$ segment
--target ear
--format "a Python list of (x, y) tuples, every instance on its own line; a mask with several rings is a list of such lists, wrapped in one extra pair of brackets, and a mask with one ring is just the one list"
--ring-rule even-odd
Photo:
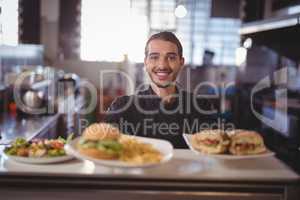
[(147, 73), (147, 59), (148, 58), (144, 57), (144, 69)]
[(185, 62), (185, 61), (184, 57), (181, 57), (180, 62), (181, 66), (183, 66)]

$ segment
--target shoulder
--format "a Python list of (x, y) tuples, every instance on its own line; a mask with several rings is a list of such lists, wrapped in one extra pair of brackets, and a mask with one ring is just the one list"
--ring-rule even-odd
[(183, 96), (186, 101), (187, 104), (191, 104), (194, 109), (196, 108), (206, 110), (214, 110), (218, 108), (217, 104), (218, 104), (217, 100), (211, 97), (203, 95), (196, 94), (185, 90), (183, 90), (181, 91)]
[(180, 89), (179, 92), (180, 93), (185, 96), (193, 96), (193, 93), (190, 92), (186, 90), (182, 89)]
[(141, 89), (136, 92), (136, 95), (131, 95), (134, 96), (147, 95), (151, 94), (151, 91), (150, 86), (147, 88)]
[(116, 102), (120, 103), (127, 102), (131, 97), (131, 95), (123, 95), (125, 96), (120, 96), (116, 98), (115, 98), (113, 102), (115, 102), (118, 103)]
[(117, 109), (124, 106), (129, 103), (131, 98), (132, 100), (132, 96), (124, 95), (125, 96), (120, 96), (114, 99), (110, 107), (110, 110), (113, 110), (117, 108)]
[(188, 100), (193, 101), (194, 97), (195, 99), (196, 97), (197, 96), (192, 93), (186, 90), (182, 89), (180, 89), (178, 93), (180, 95), (178, 96), (184, 97), (182, 98)]

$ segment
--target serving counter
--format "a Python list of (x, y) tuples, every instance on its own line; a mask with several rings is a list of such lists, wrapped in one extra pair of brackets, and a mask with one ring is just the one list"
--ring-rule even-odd
[(299, 199), (300, 195), (299, 188), (300, 176), (275, 157), (235, 160), (221, 160), (213, 158), (201, 157), (188, 150), (176, 149), (173, 157), (170, 161), (159, 166), (147, 168), (137, 168), (129, 169), (108, 167), (97, 165), (89, 161), (72, 160), (56, 164), (38, 165), (19, 163), (2, 156), (0, 168), (0, 195), (6, 199), (125, 199), (199, 199), (262, 199), (267, 200), (272, 199)]

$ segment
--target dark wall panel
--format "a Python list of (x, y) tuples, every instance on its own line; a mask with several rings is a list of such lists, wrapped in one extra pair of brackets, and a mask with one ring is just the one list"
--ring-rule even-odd
[(81, 0), (62, 0), (64, 1), (60, 1), (60, 7), (59, 28), (60, 32), (59, 37), (59, 45), (64, 58), (70, 58), (74, 59), (79, 58), (80, 38), (80, 27), (81, 5)]
[(20, 43), (31, 44), (40, 44), (40, 32), (41, 28), (40, 21), (40, 16), (41, 8), (40, 10), (41, 5), (39, 4), (41, 4), (40, 0), (20, 0), (19, 3), (19, 39)]
[(241, 18), (243, 21), (244, 22), (250, 22), (263, 19), (265, 6), (265, 1), (263, 0), (241, 0)]
[(211, 11), (211, 17), (215, 17), (230, 18), (240, 18), (240, 0), (212, 0)]

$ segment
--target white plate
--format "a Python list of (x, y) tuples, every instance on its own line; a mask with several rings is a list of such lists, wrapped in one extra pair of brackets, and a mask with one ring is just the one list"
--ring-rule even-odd
[(183, 137), (189, 147), (191, 151), (202, 156), (204, 156), (227, 160), (245, 159), (256, 158), (268, 157), (276, 155), (272, 151), (268, 150), (265, 153), (253, 155), (241, 155), (223, 154), (206, 154), (202, 153), (199, 151), (193, 148), (191, 141), (191, 134), (183, 134)]
[(168, 161), (172, 158), (173, 154), (173, 147), (171, 143), (165, 140), (149, 138), (143, 137), (135, 136), (136, 139), (141, 142), (151, 144), (154, 148), (158, 150), (162, 153), (163, 157), (162, 161), (158, 163), (140, 164), (133, 164), (117, 160), (105, 160), (92, 158), (79, 153), (76, 148), (77, 141), (81, 138), (77, 138), (70, 142), (69, 144), (65, 145), (65, 149), (67, 153), (67, 154), (72, 155), (77, 158), (83, 160), (88, 160), (93, 162), (96, 164), (113, 167), (128, 168), (149, 167), (159, 165)]
[(45, 164), (56, 163), (65, 161), (73, 159), (74, 157), (70, 155), (61, 156), (53, 157), (39, 157), (41, 158), (28, 157), (14, 156), (8, 155), (4, 153), (5, 156), (9, 159), (19, 162), (31, 164)]

